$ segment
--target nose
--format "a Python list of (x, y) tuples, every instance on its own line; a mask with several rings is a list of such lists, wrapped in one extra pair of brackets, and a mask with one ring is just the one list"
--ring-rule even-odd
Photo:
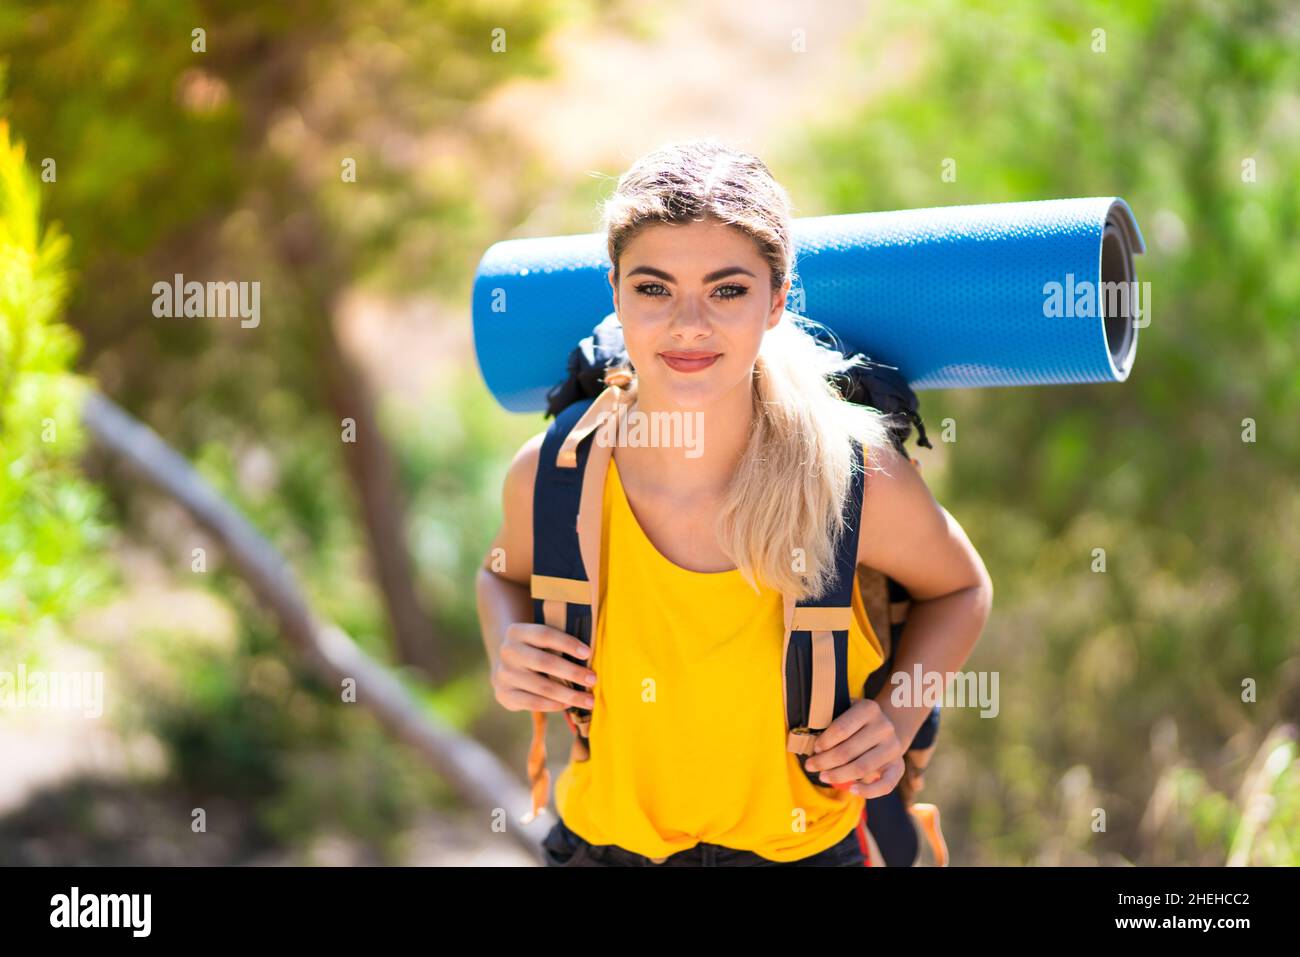
[(696, 296), (688, 295), (679, 297), (679, 305), (672, 317), (669, 329), (670, 334), (675, 338), (685, 342), (689, 342), (706, 338), (711, 334), (711, 327), (706, 317), (704, 308)]

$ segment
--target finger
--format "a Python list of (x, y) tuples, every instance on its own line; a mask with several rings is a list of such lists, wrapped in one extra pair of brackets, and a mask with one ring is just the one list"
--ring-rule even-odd
[(500, 703), (509, 710), (520, 711), (524, 710), (546, 712), (563, 711), (568, 707), (563, 703), (515, 688), (510, 688), (503, 691), (499, 699)]
[(591, 650), (590, 646), (564, 631), (542, 625), (535, 625), (529, 632), (528, 637), (524, 639), (528, 644), (558, 652), (569, 654), (582, 659), (588, 658)]
[(860, 779), (843, 781), (835, 783), (829, 786), (842, 790), (851, 790), (860, 785), (875, 783), (881, 776), (879, 771)]
[(590, 708), (594, 705), (594, 696), (584, 690), (571, 688), (536, 672), (525, 669), (508, 668), (503, 670), (502, 675), (503, 681), (509, 686), (533, 693), (559, 702), (567, 706)]
[(590, 669), (570, 662), (559, 655), (534, 647), (525, 646), (519, 649), (513, 665), (529, 670), (546, 674), (588, 686), (594, 684), (596, 676)]
[(852, 793), (871, 799), (887, 795), (898, 785), (903, 773), (901, 760), (887, 768), (880, 778), (873, 782), (863, 782), (853, 785), (850, 789)]
[(805, 765), (809, 770), (817, 771), (829, 769), (851, 762), (869, 749), (888, 740), (893, 735), (893, 726), (887, 722), (876, 721), (863, 726), (839, 744), (810, 756)]
[(896, 759), (901, 760), (901, 750), (896, 739), (891, 739), (860, 750), (849, 760), (822, 771), (820, 776), (823, 783), (829, 785), (847, 781), (850, 782), (870, 780), (872, 775), (884, 771), (888, 764)]
[(819, 735), (814, 743), (814, 754), (826, 751), (840, 744), (849, 738), (872, 719), (880, 710), (878, 705), (872, 699), (859, 699), (846, 711), (833, 720), (829, 726)]
[(523, 622), (517, 622), (506, 629), (506, 638), (500, 646), (500, 656), (503, 661), (513, 662), (521, 649), (528, 648), (540, 648), (560, 654), (570, 654), (581, 661), (590, 657), (591, 646), (564, 632), (544, 624), (530, 624)]

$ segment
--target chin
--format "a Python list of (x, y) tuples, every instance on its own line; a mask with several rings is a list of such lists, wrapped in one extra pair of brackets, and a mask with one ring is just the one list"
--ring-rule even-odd
[(661, 394), (674, 405), (685, 411), (693, 411), (707, 408), (715, 404), (726, 391), (720, 383), (704, 381), (669, 381), (660, 383)]

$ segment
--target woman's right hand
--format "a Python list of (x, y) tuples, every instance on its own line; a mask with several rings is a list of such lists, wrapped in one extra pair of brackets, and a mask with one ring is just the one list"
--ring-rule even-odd
[[(498, 660), (491, 677), (496, 699), (505, 709), (513, 711), (561, 711), (573, 706), (589, 709), (594, 705), (594, 696), (585, 689), (595, 684), (595, 674), (583, 665), (568, 661), (563, 654), (585, 659), (590, 653), (591, 647), (563, 631), (539, 624), (519, 622), (508, 625), (499, 650)], [(562, 681), (567, 680), (585, 687), (571, 687)]]

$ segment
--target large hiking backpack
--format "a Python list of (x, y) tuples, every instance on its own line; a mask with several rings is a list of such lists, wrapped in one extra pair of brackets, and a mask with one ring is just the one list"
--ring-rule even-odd
[[(612, 444), (594, 441), (595, 430), (629, 400), (630, 378), (622, 371), (606, 372), (628, 362), (617, 314), (610, 313), (569, 355), (566, 379), (549, 391), (546, 417), (554, 417), (542, 444), (534, 490), (532, 595), (535, 621), (566, 632), (590, 646), (598, 613), (602, 501)], [(816, 600), (785, 600), (784, 697), (788, 732), (787, 746), (803, 768), (816, 737), (858, 697), (876, 697), (886, 684), (911, 600), (902, 584), (855, 562), (865, 474), (858, 469), (844, 507), (848, 533), (841, 537), (834, 585)], [(938, 708), (934, 709), (905, 755), (905, 776), (888, 796), (868, 800), (857, 832), (872, 865), (912, 865), (919, 854), (918, 828), (925, 835), (936, 864), (946, 864), (946, 851), (938, 825), (937, 808), (913, 803), (937, 733)], [(931, 447), (918, 411), (916, 395), (896, 368), (869, 361), (838, 374), (836, 384), (845, 398), (886, 412), (893, 445), (916, 466), (904, 447), (915, 425), (920, 446)], [(855, 580), (872, 627), (882, 646), (884, 662), (854, 694), (847, 681), (847, 649)], [(529, 821), (547, 805), (550, 787), (545, 748), (546, 712), (533, 712), (533, 737), (527, 764), (533, 793)], [(588, 759), (591, 710), (571, 705), (563, 714), (573, 734), (570, 760)], [(813, 333), (834, 349), (840, 345), (821, 333)], [(805, 767), (804, 774), (818, 787), (826, 787)], [(861, 457), (861, 445), (854, 440), (854, 453)]]

